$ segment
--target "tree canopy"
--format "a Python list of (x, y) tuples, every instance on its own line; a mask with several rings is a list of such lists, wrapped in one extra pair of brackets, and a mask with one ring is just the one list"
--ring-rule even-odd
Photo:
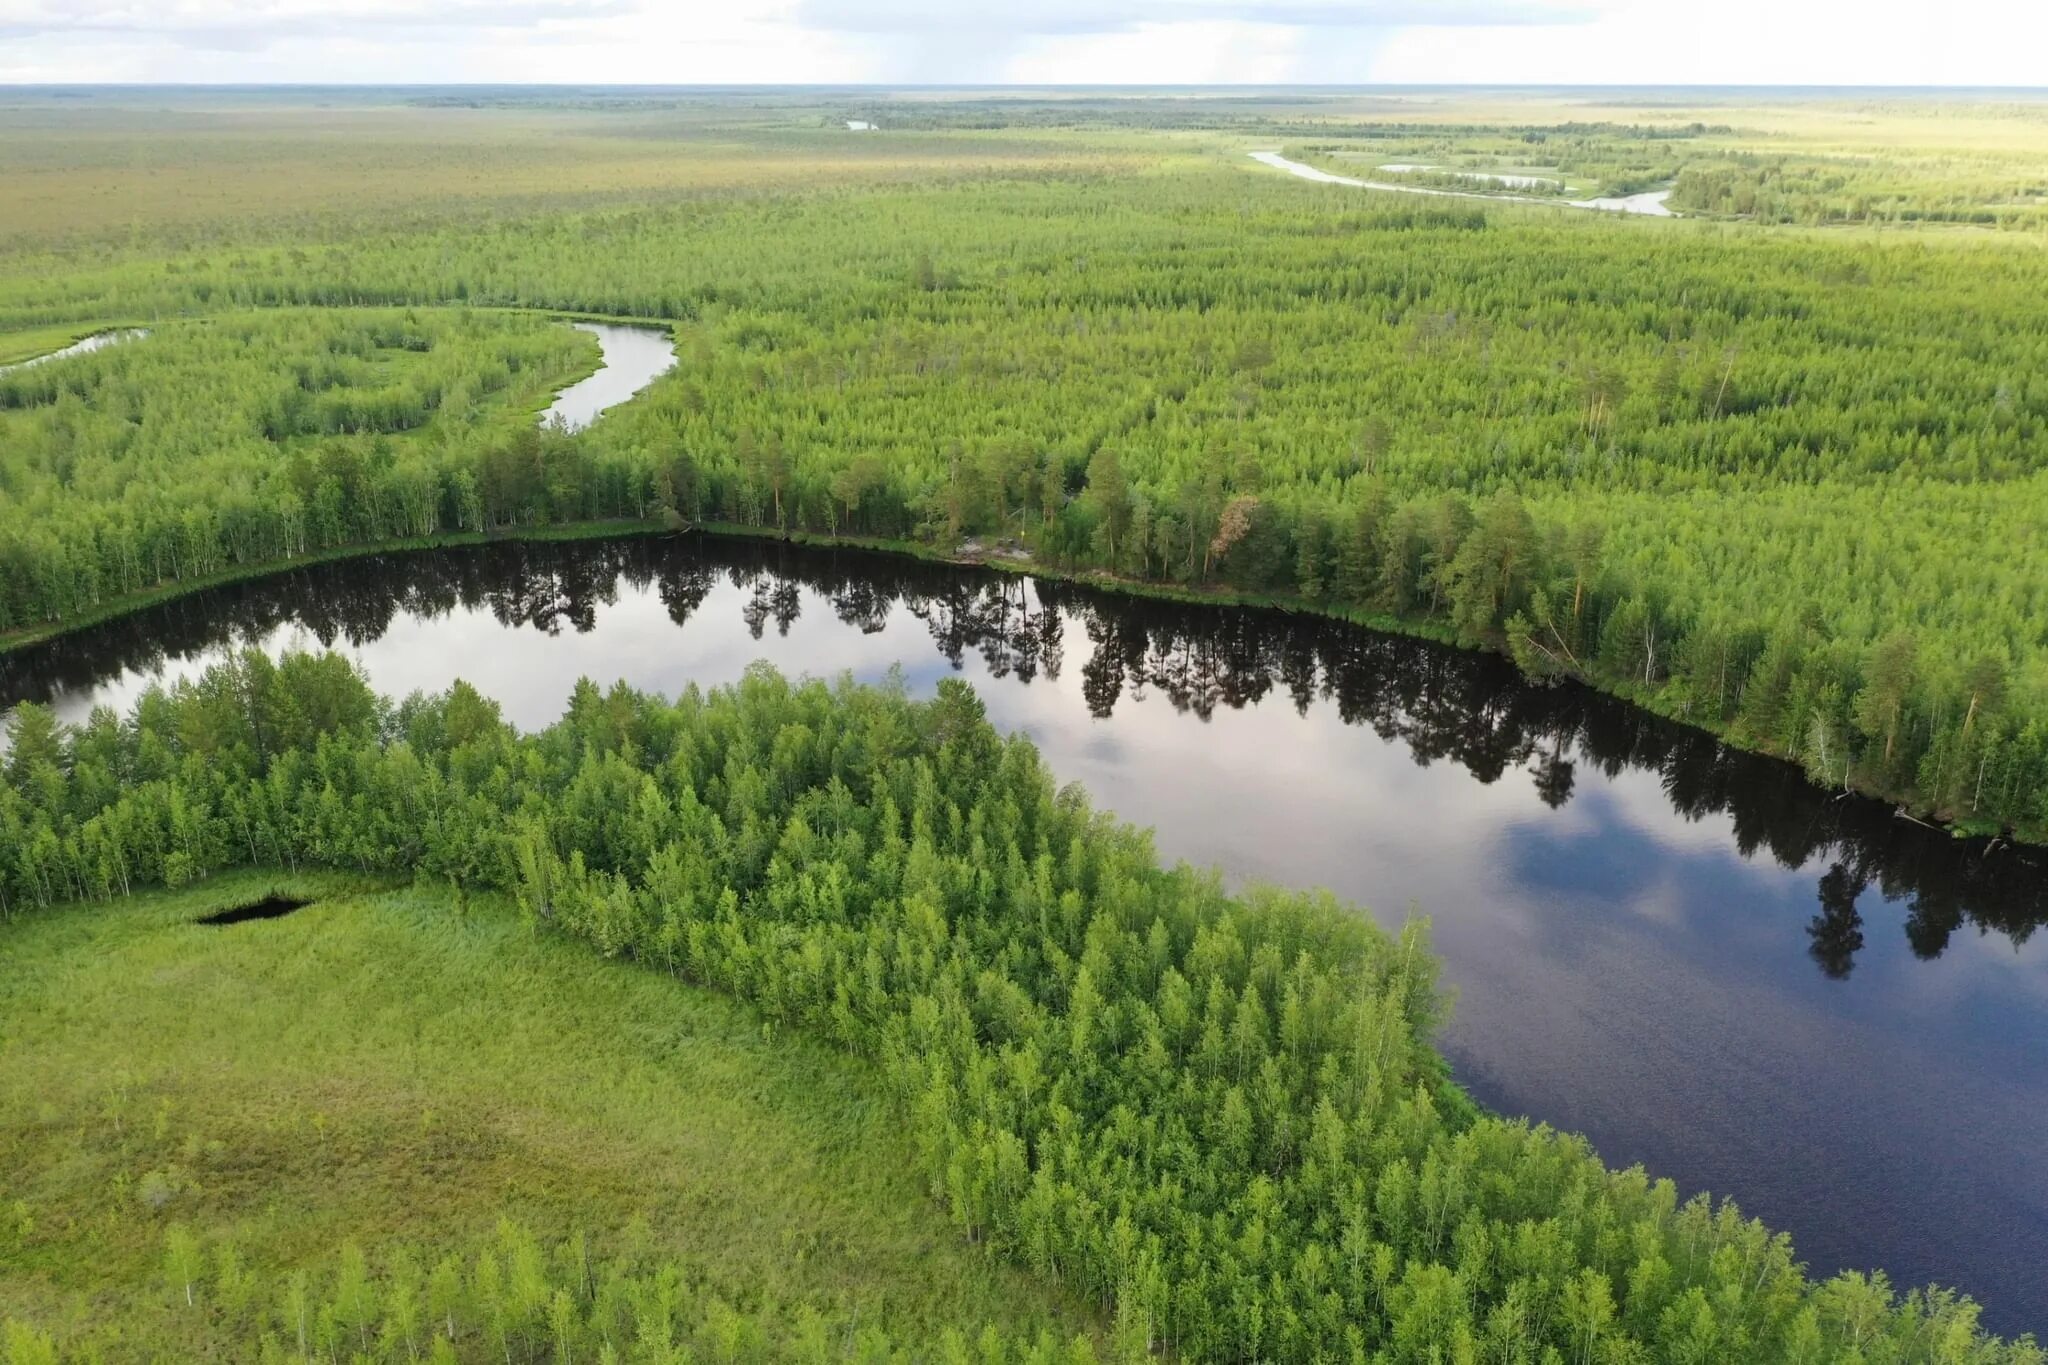
[(967, 1236), (1099, 1302), (1133, 1359), (1156, 1347), (1197, 1359), (1905, 1360), (2040, 1360), (2036, 1347), (1984, 1338), (1973, 1305), (1939, 1289), (1899, 1295), (1878, 1274), (1808, 1281), (1784, 1236), (1639, 1170), (1608, 1171), (1582, 1140), (1477, 1112), (1450, 1083), (1429, 1039), (1443, 1009), (1420, 923), (1392, 937), (1323, 894), (1225, 891), (1209, 874), (1160, 867), (1145, 834), (1092, 811), (1080, 791), (1057, 788), (1028, 741), (997, 736), (969, 687), (948, 679), (926, 703), (893, 689), (791, 682), (758, 667), (737, 687), (667, 700), (580, 683), (560, 723), (522, 737), (467, 685), (394, 703), (374, 696), (340, 657), (255, 653), (70, 732), (28, 707), (0, 789), (9, 906), (105, 896), (249, 862), (393, 871), (515, 893), (537, 927), (717, 987), (878, 1064), (913, 1130), (922, 1177)]

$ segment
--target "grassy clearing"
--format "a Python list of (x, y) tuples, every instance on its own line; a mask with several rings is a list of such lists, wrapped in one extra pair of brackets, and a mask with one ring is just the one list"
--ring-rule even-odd
[[(598, 1252), (637, 1240), (740, 1305), (768, 1298), (826, 1304), (913, 1342), (945, 1325), (1054, 1326), (1066, 1337), (1087, 1319), (1046, 1289), (965, 1246), (912, 1178), (909, 1142), (864, 1066), (801, 1039), (772, 1033), (746, 1008), (654, 973), (596, 959), (582, 945), (533, 936), (503, 904), (479, 899), (463, 914), (449, 895), (337, 877), (250, 873), (106, 906), (39, 914), (6, 928), (0, 984), (0, 1310), (122, 1359), (178, 1346), (189, 1326), (160, 1280), (166, 1227), (182, 1222), (211, 1244), (231, 1239), (251, 1265), (279, 1268), (325, 1263), (346, 1240), (374, 1250), (404, 1243), (431, 1256), (474, 1249), (508, 1216), (550, 1237), (584, 1230)], [(283, 918), (212, 929), (190, 921), (280, 888), (317, 903)]]
[(366, 92), (338, 107), (309, 107), (272, 92), (239, 107), (199, 92), (180, 97), (174, 110), (103, 95), (91, 109), (40, 104), (32, 94), (0, 97), (0, 175), (11, 191), (0, 211), (0, 250), (90, 241), (128, 247), (168, 238), (190, 245), (260, 234), (322, 240), (343, 223), (387, 229), (476, 214), (510, 218), (566, 208), (601, 208), (648, 197), (704, 196), (930, 179), (988, 172), (1063, 173), (1108, 160), (1139, 164), (1122, 141), (1098, 135), (1081, 146), (1029, 132), (965, 130), (871, 139), (846, 132), (842, 99), (797, 97), (771, 110), (722, 109), (687, 100), (647, 107), (572, 108), (523, 103), (518, 109), (408, 106), (405, 94)]

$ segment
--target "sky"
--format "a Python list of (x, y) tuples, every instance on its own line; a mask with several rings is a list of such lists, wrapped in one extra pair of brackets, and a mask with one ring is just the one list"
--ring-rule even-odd
[(2048, 81), (2048, 2), (2038, 0), (1376, 0), (0, 0), (0, 82), (628, 83), (1399, 84), (1460, 83), (1601, 84), (2038, 85)]

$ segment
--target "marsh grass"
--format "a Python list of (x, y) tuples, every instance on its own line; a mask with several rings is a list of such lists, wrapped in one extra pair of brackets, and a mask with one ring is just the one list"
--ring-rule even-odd
[[(649, 970), (598, 959), (580, 944), (534, 935), (505, 904), (482, 897), (460, 912), (452, 895), (337, 876), (246, 872), (176, 892), (31, 916), (6, 928), (0, 988), (0, 1314), (39, 1323), (70, 1344), (177, 1352), (193, 1325), (161, 1283), (166, 1231), (175, 1224), (271, 1273), (326, 1264), (344, 1242), (378, 1253), (403, 1244), (432, 1259), (489, 1243), (501, 1218), (514, 1218), (549, 1239), (585, 1233), (599, 1256), (626, 1245), (676, 1264), (738, 1305), (767, 1299), (828, 1305), (913, 1342), (951, 1324), (1074, 1331), (1089, 1321), (1049, 1290), (965, 1245), (912, 1177), (908, 1139), (865, 1065), (764, 1025), (749, 1009)], [(283, 918), (202, 929), (203, 916), (279, 893), (315, 902)]]

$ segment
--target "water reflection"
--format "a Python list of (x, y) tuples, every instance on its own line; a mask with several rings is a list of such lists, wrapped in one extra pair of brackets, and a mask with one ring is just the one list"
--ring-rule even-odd
[(790, 671), (879, 678), (896, 668), (921, 692), (955, 671), (977, 684), (998, 727), (1031, 735), (1060, 780), (1079, 780), (1104, 807), (1156, 829), (1161, 853), (1219, 866), (1230, 876), (1327, 887), (1394, 923), (1411, 903), (1427, 910), (1457, 1008), (1441, 1042), (1459, 1077), (1485, 1105), (1585, 1133), (1605, 1157), (1723, 1193), (1791, 1234), (1815, 1270), (1882, 1267), (1899, 1283), (1950, 1282), (1987, 1303), (1986, 1324), (2010, 1333), (2048, 1324), (2038, 1253), (2048, 1242), (2048, 1155), (2037, 1135), (2048, 1101), (2048, 1001), (2034, 929), (2048, 913), (2048, 873), (2040, 850), (1952, 839), (1871, 802), (1816, 790), (1793, 767), (1740, 752), (1579, 687), (1529, 687), (1504, 662), (1308, 618), (1149, 602), (883, 556), (689, 537), (559, 546), (499, 545), (323, 566), (197, 595), (0, 660), (0, 697), (51, 700), (72, 720), (101, 702), (124, 708), (150, 680), (188, 674), (236, 643), (341, 647), (391, 694), (470, 678), (527, 728), (553, 720), (580, 674), (668, 693), (733, 680), (757, 657)]
[(142, 338), (149, 334), (146, 328), (130, 328), (105, 331), (91, 334), (64, 347), (20, 361), (0, 366), (0, 376), (27, 370), (78, 355), (88, 354), (123, 341)]
[(791, 635), (807, 591), (823, 599), (840, 622), (874, 636), (900, 611), (923, 624), (938, 655), (958, 669), (971, 653), (992, 678), (1060, 677), (1068, 622), (1079, 624), (1090, 646), (1079, 673), (1088, 713), (1105, 720), (1125, 701), (1154, 695), (1203, 720), (1282, 696), (1300, 716), (1326, 703), (1342, 721), (1404, 746), (1418, 765), (1452, 762), (1483, 785), (1525, 774), (1545, 806), (1560, 810), (1572, 800), (1581, 763), (1611, 778), (1631, 770), (1655, 773), (1673, 813), (1692, 823), (1726, 812), (1738, 851), (1795, 869), (1830, 859), (1817, 884), (1811, 955), (1828, 978), (1847, 979), (1864, 942), (1856, 901), (1869, 886), (1906, 905), (1905, 937), (1918, 958), (1937, 958), (1964, 924), (2024, 943), (2048, 914), (2048, 866), (2036, 848), (1953, 837), (1899, 817), (1884, 803), (1820, 791), (1792, 769), (1576, 686), (1531, 687), (1502, 661), (1311, 617), (1140, 600), (1069, 585), (854, 552), (818, 552), (751, 542), (638, 540), (567, 545), (505, 544), (472, 550), (373, 557), (210, 591), (0, 659), (0, 698), (70, 702), (68, 713), (110, 677), (146, 674), (296, 625), (324, 647), (362, 647), (383, 638), (395, 620), (481, 610), (502, 627), (588, 634), (622, 591), (656, 593), (674, 625), (687, 625), (721, 582), (741, 591), (740, 617), (751, 640)]

